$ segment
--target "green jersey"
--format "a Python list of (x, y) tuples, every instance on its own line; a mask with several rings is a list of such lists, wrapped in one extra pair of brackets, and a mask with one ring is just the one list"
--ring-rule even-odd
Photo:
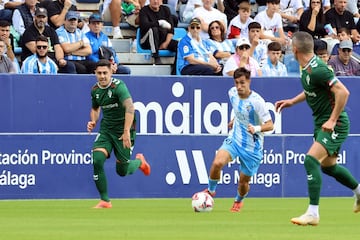
[[(335, 95), (330, 91), (331, 87), (339, 81), (335, 76), (333, 72), (321, 59), (314, 55), (314, 56), (305, 67), (301, 70), (301, 81), (304, 91), (306, 98), (308, 104), (312, 110), (315, 124), (315, 127), (321, 127), (322, 124), (328, 120), (332, 112), (335, 102)], [(344, 110), (340, 115), (339, 120), (343, 120), (347, 121), (347, 115)]]
[(91, 92), (92, 102), (92, 108), (96, 109), (101, 106), (102, 112), (102, 118), (100, 128), (100, 132), (104, 130), (110, 131), (114, 131), (117, 133), (122, 133), (123, 131), (125, 119), (125, 109), (123, 105), (123, 101), (131, 97), (126, 85), (123, 81), (116, 79), (112, 78), (109, 86), (105, 87), (101, 87), (97, 84), (94, 85)]

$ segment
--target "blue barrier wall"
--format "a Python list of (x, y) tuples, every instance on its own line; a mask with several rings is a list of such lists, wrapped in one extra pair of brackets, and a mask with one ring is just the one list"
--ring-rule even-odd
[[(86, 124), (89, 118), (90, 102), (90, 89), (97, 79), (92, 75), (0, 75), (0, 198), (94, 198), (98, 197), (92, 178), (92, 171), (90, 150), (96, 133), (90, 135), (86, 131)], [(106, 163), (106, 167), (110, 197), (187, 197), (206, 187), (208, 171), (216, 151), (227, 134), (227, 123), (232, 115), (227, 96), (227, 91), (233, 84), (232, 78), (192, 77), (180, 78), (175, 76), (167, 77), (117, 76), (125, 81), (132, 94), (136, 109), (138, 138), (133, 152), (143, 152), (152, 166), (152, 175), (146, 178), (140, 171), (123, 179), (115, 174), (115, 160), (113, 155)], [(252, 178), (251, 197), (291, 197), (307, 195), (305, 170), (302, 166), (305, 154), (312, 141), (312, 120), (310, 111), (305, 103), (300, 104), (284, 111), (280, 114), (274, 112), (274, 104), (276, 100), (291, 97), (299, 93), (301, 86), (298, 78), (253, 78), (251, 87), (264, 97), (275, 122), (275, 130), (265, 138), (265, 157), (257, 175)], [(359, 153), (355, 150), (359, 144), (360, 127), (358, 124), (360, 116), (356, 111), (359, 98), (360, 80), (355, 78), (341, 78), (352, 94), (346, 107), (352, 122), (351, 134), (339, 155), (339, 163), (349, 167), (356, 177), (360, 179)], [(238, 177), (238, 165), (235, 161), (224, 168), (217, 196), (229, 197), (235, 194)], [(331, 196), (350, 196), (351, 192), (324, 175), (322, 195)]]

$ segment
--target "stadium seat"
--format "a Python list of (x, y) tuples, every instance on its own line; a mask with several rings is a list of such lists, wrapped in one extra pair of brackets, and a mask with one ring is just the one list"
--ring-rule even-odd
[[(144, 53), (151, 54), (151, 50), (149, 49), (145, 49), (141, 48), (140, 41), (140, 30), (138, 27), (136, 34), (136, 39), (137, 43), (136, 45), (137, 49), (137, 53)], [(178, 40), (179, 40), (186, 35), (187, 31), (183, 28), (174, 28), (174, 34), (173, 39)], [(174, 52), (167, 50), (159, 50), (159, 57), (171, 57), (175, 56), (175, 52)]]
[(283, 62), (287, 69), (288, 74), (291, 75), (299, 75), (300, 73), (300, 68), (299, 64), (296, 60), (293, 54), (285, 54), (284, 57)]

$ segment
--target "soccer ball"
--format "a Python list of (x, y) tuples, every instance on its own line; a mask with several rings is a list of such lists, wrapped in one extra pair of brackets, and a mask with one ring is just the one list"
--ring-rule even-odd
[(213, 199), (208, 193), (204, 192), (196, 192), (192, 197), (192, 207), (195, 212), (208, 212), (212, 211), (214, 205), (214, 201)]

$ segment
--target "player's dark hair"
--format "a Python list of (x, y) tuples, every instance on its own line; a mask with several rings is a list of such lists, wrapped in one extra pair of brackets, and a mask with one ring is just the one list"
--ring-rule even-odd
[(337, 31), (339, 33), (337, 34), (344, 32), (349, 36), (351, 35), (351, 33), (350, 29), (343, 27), (341, 28)]
[(235, 70), (233, 75), (234, 79), (241, 78), (239, 77), (245, 76), (246, 79), (250, 79), (251, 72), (247, 69), (243, 67), (239, 67), (241, 68), (238, 68)]
[(261, 29), (261, 24), (257, 22), (251, 22), (248, 26), (248, 30), (255, 29)]
[(105, 66), (109, 68), (110, 70), (111, 68), (111, 63), (106, 59), (102, 59), (98, 61), (96, 65), (96, 68), (99, 67)]
[(295, 32), (293, 35), (292, 42), (293, 44), (300, 53), (312, 53), (314, 48), (314, 43), (313, 38), (309, 33), (302, 31), (298, 31), (300, 32)]
[(282, 49), (282, 47), (280, 43), (275, 41), (268, 44), (268, 51), (281, 51)]

